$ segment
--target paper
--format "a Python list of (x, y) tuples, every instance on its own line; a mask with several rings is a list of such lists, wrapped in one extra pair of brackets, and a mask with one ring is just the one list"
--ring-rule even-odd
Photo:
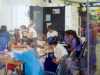
[(50, 14), (46, 14), (45, 22), (46, 21), (51, 21), (51, 15)]

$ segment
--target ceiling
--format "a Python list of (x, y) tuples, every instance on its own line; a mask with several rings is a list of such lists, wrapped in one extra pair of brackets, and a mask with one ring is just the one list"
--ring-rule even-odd
[(93, 2), (100, 2), (100, 0), (65, 0), (63, 1), (68, 1), (79, 2), (88, 2), (86, 1)]

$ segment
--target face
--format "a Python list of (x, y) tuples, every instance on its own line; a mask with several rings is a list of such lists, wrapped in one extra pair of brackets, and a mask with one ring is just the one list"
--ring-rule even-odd
[(73, 39), (73, 35), (70, 34), (69, 37), (70, 41), (71, 40)]

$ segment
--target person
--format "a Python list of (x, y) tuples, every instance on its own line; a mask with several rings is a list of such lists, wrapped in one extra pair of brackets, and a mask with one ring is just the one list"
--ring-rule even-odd
[(4, 51), (8, 48), (8, 44), (10, 39), (9, 31), (8, 33), (7, 28), (5, 25), (2, 25), (0, 31), (0, 53), (4, 53)]
[(59, 62), (62, 57), (66, 55), (68, 55), (68, 53), (66, 49), (62, 44), (58, 43), (58, 38), (57, 37), (53, 37), (50, 43), (50, 44), (54, 50), (54, 54), (56, 58), (57, 59), (55, 60)]
[(69, 40), (70, 48), (69, 49), (71, 53), (69, 54), (72, 55), (74, 54), (72, 53), (76, 53), (76, 56), (80, 55), (80, 51), (82, 46), (82, 42), (80, 38), (79, 38), (74, 30), (70, 30), (69, 34), (68, 38), (69, 36)]
[[(66, 30), (68, 31), (65, 31), (64, 42), (64, 47), (67, 49), (69, 49), (70, 47), (70, 43), (69, 38), (70, 30)], [(68, 51), (68, 54), (70, 54), (70, 52), (71, 51), (67, 50)]]
[(20, 40), (21, 38), (22, 42), (27, 41), (27, 37), (28, 31), (27, 27), (24, 25), (23, 24), (20, 28)]
[[(4, 25), (2, 25), (0, 29), (0, 53), (1, 55), (5, 53), (7, 51), (8, 45), (10, 38), (9, 32), (7, 31), (7, 27)], [(5, 67), (4, 63), (2, 63), (1, 59), (0, 62), (0, 70), (1, 70)], [(0, 73), (1, 75), (1, 71)]]
[(19, 29), (15, 29), (14, 35), (16, 42), (20, 41), (20, 30)]
[(29, 25), (28, 30), (28, 36), (27, 36), (29, 40), (29, 41), (33, 41), (33, 43), (36, 47), (38, 36), (37, 38), (38, 34), (37, 36), (37, 31), (35, 29), (35, 25), (31, 25), (33, 24)]
[(52, 29), (52, 25), (50, 25), (49, 27), (48, 25), (47, 31), (48, 29), (47, 33), (47, 37), (48, 43), (51, 41), (52, 37), (58, 37), (58, 32)]
[[(44, 75), (44, 72), (42, 67), (41, 66), (39, 59), (39, 57), (35, 49), (36, 48), (33, 48), (32, 42), (28, 42), (27, 40), (26, 45), (26, 49), (22, 51), (24, 52), (20, 53), (15, 53), (17, 52), (12, 53), (12, 55), (9, 54), (11, 57), (12, 58), (17, 61), (19, 61), (23, 63), (24, 65), (24, 75)], [(30, 63), (30, 61), (31, 61), (31, 62)]]
[[(70, 51), (69, 58), (68, 58), (68, 62), (70, 62), (70, 64), (67, 65), (70, 67), (68, 69), (72, 72), (73, 75), (78, 75), (79, 74), (79, 65), (81, 65), (79, 64), (79, 56), (80, 56), (81, 48), (82, 48), (82, 43), (79, 37), (79, 38), (74, 30), (70, 30), (68, 37), (69, 39), (70, 48), (68, 49)], [(70, 65), (71, 64), (71, 65)]]
[(29, 34), (29, 38), (32, 39), (37, 38), (37, 33), (35, 29), (35, 25), (29, 25), (28, 30)]

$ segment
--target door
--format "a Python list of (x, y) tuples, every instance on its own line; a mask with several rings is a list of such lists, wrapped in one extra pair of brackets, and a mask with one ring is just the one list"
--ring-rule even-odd
[(47, 26), (51, 24), (52, 26), (53, 24), (53, 29), (57, 31), (59, 34), (59, 40), (62, 41), (63, 41), (64, 36), (65, 24), (65, 7), (44, 7), (43, 12), (44, 19), (43, 17), (44, 21), (43, 19), (44, 25), (44, 31), (45, 35), (47, 31)]

